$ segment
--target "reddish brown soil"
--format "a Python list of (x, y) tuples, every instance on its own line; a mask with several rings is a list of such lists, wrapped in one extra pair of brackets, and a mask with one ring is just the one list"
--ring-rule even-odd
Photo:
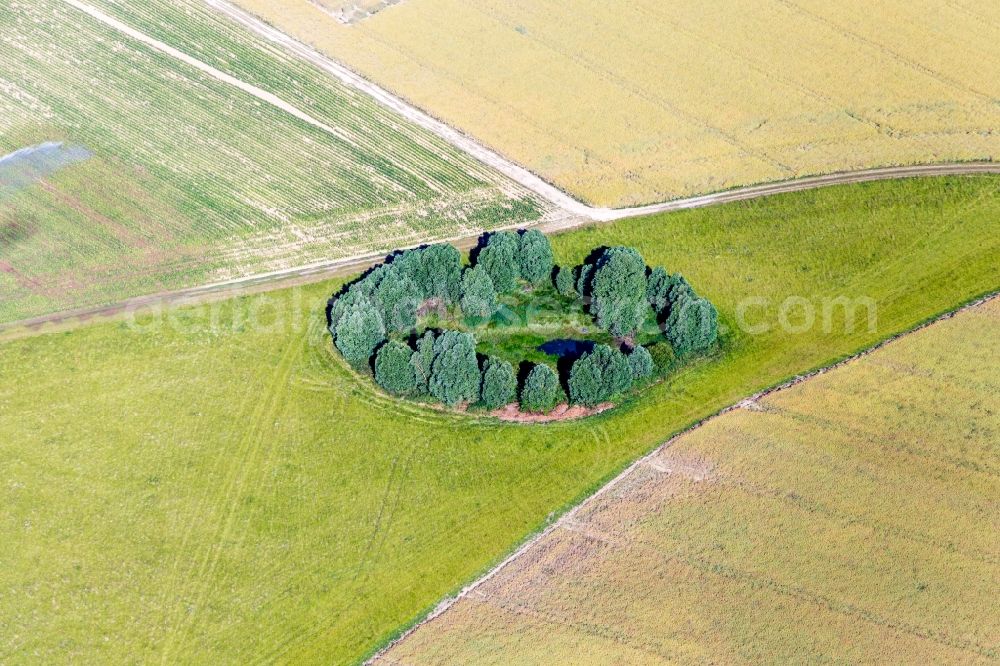
[(441, 298), (436, 297), (425, 300), (418, 308), (417, 315), (420, 317), (426, 316), (432, 313), (442, 316), (446, 315), (447, 311), (443, 301)]
[(566, 403), (559, 404), (552, 412), (545, 414), (538, 414), (522, 412), (517, 404), (513, 403), (503, 408), (492, 411), (490, 415), (504, 421), (527, 423), (540, 423), (571, 420), (589, 416), (611, 409), (615, 404), (607, 402), (590, 408), (577, 405), (571, 406)]
[(148, 246), (148, 241), (113, 219), (99, 213), (77, 197), (59, 189), (46, 180), (39, 182), (40, 187), (64, 205), (82, 214), (85, 218), (99, 223), (104, 227), (117, 239), (127, 247), (142, 249)]

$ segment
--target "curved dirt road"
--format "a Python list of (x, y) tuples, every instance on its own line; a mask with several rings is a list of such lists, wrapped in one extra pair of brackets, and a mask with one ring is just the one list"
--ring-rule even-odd
[(943, 164), (938, 167), (920, 166), (879, 168), (853, 172), (843, 172), (728, 190), (721, 192), (641, 206), (616, 209), (590, 206), (573, 198), (528, 170), (504, 157), (465, 134), (428, 114), (323, 54), (293, 38), (225, 0), (203, 0), (206, 4), (263, 38), (278, 45), (335, 77), (342, 83), (366, 93), (381, 104), (442, 139), (571, 214), (597, 221), (608, 221), (743, 199), (837, 183), (846, 183), (918, 175), (944, 175), (958, 173), (1000, 173), (1000, 163)]

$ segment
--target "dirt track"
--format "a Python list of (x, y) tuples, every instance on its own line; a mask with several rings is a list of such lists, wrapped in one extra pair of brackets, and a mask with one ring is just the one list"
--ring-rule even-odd
[[(387, 108), (437, 136), (575, 217), (586, 218), (558, 228), (566, 228), (590, 221), (609, 221), (687, 208), (691, 208), (828, 185), (920, 175), (937, 175), (979, 173), (1000, 173), (1000, 163), (972, 163), (904, 166), (837, 173), (741, 188), (643, 206), (617, 209), (593, 207), (576, 200), (528, 170), (516, 164), (456, 129), (431, 116), (331, 59), (224, 0), (204, 0), (207, 5), (222, 13), (264, 39), (309, 62), (346, 85), (365, 93)], [(200, 70), (206, 74), (241, 90), (327, 132), (342, 138), (338, 130), (312, 117), (273, 94), (235, 78), (131, 27), (80, 0), (63, 0), (68, 4), (128, 36)]]
[(769, 194), (794, 191), (830, 184), (894, 178), (912, 175), (942, 175), (956, 173), (1000, 173), (1000, 164), (982, 163), (905, 166), (832, 174), (735, 189), (722, 192), (636, 207), (616, 209), (593, 207), (576, 200), (523, 167), (518, 165), (456, 129), (433, 117), (333, 60), (225, 0), (204, 0), (206, 4), (229, 17), (263, 38), (274, 43), (332, 75), (346, 85), (364, 92), (385, 106), (444, 140), (573, 215), (596, 221), (608, 221), (668, 211), (752, 198)]

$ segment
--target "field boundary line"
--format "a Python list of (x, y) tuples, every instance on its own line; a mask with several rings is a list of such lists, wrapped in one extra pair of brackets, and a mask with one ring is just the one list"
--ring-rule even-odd
[(455, 128), (435, 118), (340, 63), (321, 53), (225, 0), (204, 0), (205, 4), (259, 36), (318, 68), (337, 79), (346, 86), (364, 93), (389, 110), (430, 132), (463, 152), (552, 203), (573, 214), (596, 219), (593, 215), (595, 209), (575, 199), (522, 166), (518, 165)]
[[(71, 309), (7, 323), (0, 323), (0, 343), (33, 335), (54, 332), (54, 328), (70, 324), (82, 324), (97, 318), (110, 320), (117, 315), (128, 314), (156, 307), (189, 306), (235, 297), (317, 282), (327, 279), (353, 275), (383, 261), (392, 251), (418, 248), (429, 243), (450, 243), (460, 249), (471, 249), (485, 230), (476, 233), (423, 241), (386, 250), (319, 262), (175, 290), (137, 296), (112, 303)], [(573, 228), (578, 225), (566, 223), (558, 218), (541, 223), (504, 225), (495, 231), (535, 227), (545, 230), (548, 225), (556, 225), (552, 230)]]
[(445, 598), (431, 611), (377, 650), (363, 661), (365, 666), (372, 666), (390, 650), (419, 629), (444, 614), (460, 601), (474, 593), (482, 586), (556, 530), (572, 522), (577, 514), (592, 503), (612, 490), (639, 468), (650, 463), (680, 438), (700, 428), (709, 422), (737, 409), (752, 408), (757, 401), (766, 397), (845, 366), (870, 355), (903, 338), (987, 303), (1000, 297), (1000, 289), (980, 296), (953, 309), (925, 320), (905, 330), (892, 335), (868, 347), (825, 366), (797, 375), (723, 408), (671, 436), (665, 441), (631, 463), (596, 491), (568, 509), (561, 515), (525, 541), (503, 560), (474, 581), (466, 585), (456, 594)]

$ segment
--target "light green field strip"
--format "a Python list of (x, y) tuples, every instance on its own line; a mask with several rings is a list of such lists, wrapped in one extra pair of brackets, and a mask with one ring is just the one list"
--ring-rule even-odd
[(867, 356), (721, 416), (673, 440), (562, 519), (556, 527), (449, 608), (375, 660), (377, 664), (642, 663), (884, 662), (989, 663), (1000, 657), (1000, 620), (994, 610), (1000, 575), (1000, 506), (1000, 355), (993, 353), (1000, 320), (1000, 297), (893, 342)]
[(248, 84), (190, 56), (158, 40), (152, 38), (136, 30), (93, 7), (77, 0), (62, 0), (67, 4), (133, 39), (203, 72), (209, 76), (241, 90), (285, 112), (342, 140), (350, 141), (349, 135), (314, 118), (276, 96), (256, 86)]
[[(634, 460), (693, 423), (772, 384), (850, 354), (1000, 285), (996, 221), (1000, 215), (1000, 182), (993, 177), (914, 180), (839, 187), (583, 229), (553, 237), (558, 262), (578, 263), (593, 246), (636, 245), (649, 263), (682, 272), (716, 305), (729, 329), (720, 356), (696, 365), (611, 412), (584, 421), (526, 427), (439, 413), (386, 398), (350, 375), (334, 354), (324, 327), (323, 307), (338, 283), (326, 283), (141, 317), (136, 328), (118, 321), (0, 344), (0, 663), (133, 661), (355, 663), (470, 581), (478, 577), (559, 512), (589, 495)], [(859, 313), (851, 333), (837, 317), (827, 333), (821, 326), (790, 334), (777, 325), (779, 305), (791, 295), (817, 304), (840, 295), (875, 299), (878, 325), (869, 331)], [(748, 299), (764, 299), (747, 313), (751, 323), (774, 325), (760, 336), (734, 328), (737, 307)], [(957, 544), (966, 552), (982, 552), (983, 543), (971, 537)]]
[[(0, 321), (8, 322), (60, 310), (109, 303), (134, 296), (372, 253), (436, 238), (471, 235), (483, 229), (534, 221), (545, 210), (511, 183), (304, 63), (260, 44), (253, 36), (199, 4), (143, 5), (148, 20), (166, 23), (214, 51), (207, 72), (112, 28), (60, 0), (0, 6), (0, 155), (52, 140), (85, 148), (94, 155), (21, 190), (0, 192)], [(242, 89), (225, 77), (247, 82)]]

